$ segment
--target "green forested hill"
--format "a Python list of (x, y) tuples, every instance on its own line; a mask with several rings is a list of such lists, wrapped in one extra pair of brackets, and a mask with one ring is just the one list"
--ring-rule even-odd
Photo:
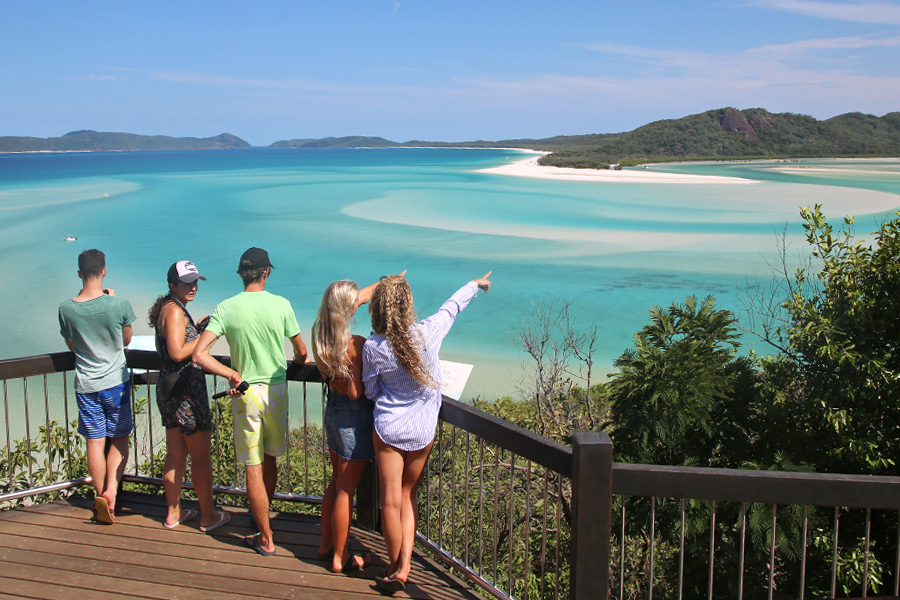
[[(679, 118), (653, 122), (629, 132), (484, 141), (448, 142), (413, 140), (401, 143), (375, 136), (353, 136), (282, 140), (269, 145), (274, 148), (431, 147), (529, 148), (553, 152), (541, 159), (542, 164), (586, 168), (607, 167), (612, 164), (634, 164), (644, 161), (738, 158), (865, 156), (900, 156), (900, 112), (892, 112), (880, 117), (859, 113), (848, 113), (821, 121), (809, 116), (790, 113), (771, 113), (761, 108), (739, 110), (728, 107)], [(251, 148), (247, 142), (228, 133), (208, 138), (153, 136), (84, 130), (73, 132), (57, 138), (0, 137), (0, 152), (55, 151), (102, 151)]]
[(100, 132), (88, 130), (82, 130), (69, 133), (56, 138), (16, 137), (0, 137), (0, 152), (70, 151), (142, 151), (165, 150), (206, 149), (226, 149), (251, 148), (250, 144), (233, 135), (225, 133), (209, 138), (150, 136), (116, 132)]
[(412, 140), (401, 143), (374, 136), (350, 136), (315, 139), (310, 138), (282, 140), (270, 144), (270, 148), (359, 148), (382, 147), (456, 147), (479, 148), (527, 148), (553, 151), (574, 148), (592, 148), (606, 140), (614, 138), (621, 134), (590, 134), (573, 136), (558, 136), (540, 139), (524, 138), (495, 141), (480, 140), (461, 142), (455, 142)]
[(585, 168), (605, 168), (612, 164), (634, 164), (645, 161), (733, 158), (866, 156), (900, 156), (900, 112), (893, 112), (881, 117), (859, 113), (848, 113), (822, 121), (809, 116), (790, 113), (771, 113), (761, 108), (739, 110), (728, 107), (675, 119), (656, 121), (629, 132), (564, 136), (537, 139), (523, 138), (494, 141), (443, 142), (414, 140), (400, 143), (377, 137), (353, 136), (335, 138), (287, 140), (274, 143), (271, 147), (296, 148), (381, 147), (477, 147), (486, 148), (509, 147), (538, 149), (553, 152), (541, 159), (541, 164)]
[(295, 139), (278, 141), (270, 145), (271, 148), (308, 148), (312, 149), (331, 148), (351, 148), (374, 147), (396, 147), (401, 144), (380, 137), (362, 136), (347, 136), (343, 137), (330, 137), (318, 139)]
[(541, 160), (543, 164), (562, 166), (600, 167), (628, 161), (710, 158), (820, 157), (839, 156), (900, 156), (900, 113), (894, 112), (881, 117), (859, 113), (849, 113), (821, 121), (809, 116), (787, 113), (772, 113), (760, 108), (742, 110), (723, 108), (677, 119), (656, 121), (629, 132), (605, 139), (590, 147), (566, 148)]

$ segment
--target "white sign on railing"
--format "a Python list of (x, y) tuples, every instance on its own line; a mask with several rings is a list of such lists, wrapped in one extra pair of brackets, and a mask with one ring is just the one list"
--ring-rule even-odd
[(464, 388), (473, 368), (474, 365), (442, 360), (440, 362), (443, 376), (442, 393), (448, 397), (458, 401), (461, 396)]

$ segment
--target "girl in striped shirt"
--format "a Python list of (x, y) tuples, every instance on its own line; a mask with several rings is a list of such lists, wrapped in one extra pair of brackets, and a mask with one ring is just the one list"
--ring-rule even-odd
[(441, 401), (441, 370), (438, 356), (441, 344), (458, 315), (477, 294), (479, 288), (487, 292), (491, 285), (489, 272), (483, 277), (469, 282), (449, 298), (435, 314), (417, 323), (410, 287), (403, 276), (384, 277), (375, 290), (369, 307), (374, 333), (363, 346), (363, 381), (366, 396), (375, 401), (373, 437), (381, 481), (383, 534), (391, 563), (376, 583), (383, 590), (391, 594), (404, 589), (409, 575), (411, 557), (418, 517), (416, 493), (434, 438)]

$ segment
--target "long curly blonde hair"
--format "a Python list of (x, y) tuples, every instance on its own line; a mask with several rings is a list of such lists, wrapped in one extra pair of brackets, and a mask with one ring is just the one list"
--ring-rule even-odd
[(374, 291), (369, 308), (373, 331), (388, 340), (400, 364), (415, 381), (425, 387), (436, 388), (438, 384), (426, 367), (422, 353), (423, 341), (412, 324), (417, 320), (414, 310), (412, 293), (405, 277), (393, 275), (383, 279)]
[(325, 290), (312, 331), (312, 348), (314, 359), (320, 371), (326, 376), (336, 378), (347, 378), (351, 376), (346, 359), (346, 353), (351, 337), (350, 325), (356, 307), (358, 287), (356, 282), (349, 280), (340, 280), (332, 283)]

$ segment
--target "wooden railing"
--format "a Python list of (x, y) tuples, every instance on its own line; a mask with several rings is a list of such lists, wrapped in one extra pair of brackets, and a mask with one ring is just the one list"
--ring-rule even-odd
[[(439, 558), (498, 598), (574, 598), (679, 597), (806, 597), (809, 589), (830, 588), (830, 597), (897, 593), (900, 586), (900, 478), (614, 464), (612, 441), (602, 432), (576, 432), (571, 447), (547, 439), (470, 406), (444, 398), (436, 443), (420, 491), (419, 541)], [(0, 436), (0, 506), (9, 507), (49, 493), (59, 494), (90, 482), (82, 466), (69, 459), (78, 456), (80, 440), (69, 425), (74, 416), (74, 393), (68, 389), (74, 362), (71, 352), (0, 361), (3, 402)], [(289, 378), (301, 391), (292, 398), (292, 409), (302, 413), (287, 461), (276, 499), (317, 503), (328, 476), (326, 453), (317, 416), (324, 402), (321, 376), (313, 365), (290, 365)], [(140, 411), (127, 480), (161, 485), (151, 466), (165, 439), (152, 403), (158, 358), (154, 352), (128, 351)], [(241, 472), (228, 457), (229, 439), (213, 439), (218, 453), (214, 459), (216, 492), (243, 495)], [(377, 477), (371, 476), (359, 489), (357, 505), (362, 522), (377, 526)], [(859, 548), (858, 589), (845, 591), (846, 551)], [(760, 514), (765, 514), (762, 530), (770, 542), (761, 557), (758, 543)], [(834, 548), (810, 550), (810, 542), (824, 542)], [(830, 567), (822, 564), (821, 554), (831, 552)], [(708, 539), (705, 549), (699, 541), (698, 530)], [(785, 581), (799, 586), (785, 592)], [(211, 378), (213, 388), (227, 383)]]

